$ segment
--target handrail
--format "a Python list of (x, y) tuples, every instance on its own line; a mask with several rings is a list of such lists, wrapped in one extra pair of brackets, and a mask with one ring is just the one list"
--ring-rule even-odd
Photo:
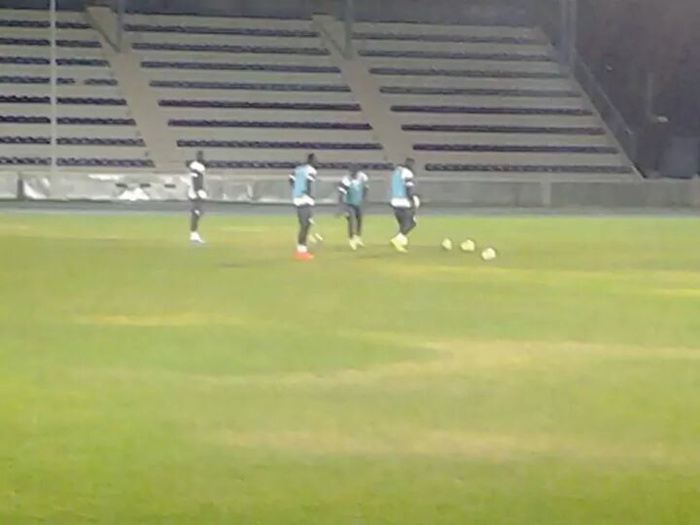
[(629, 158), (634, 162), (637, 157), (637, 137), (631, 126), (629, 126), (624, 117), (619, 110), (611, 100), (593, 73), (578, 53), (575, 53), (572, 71), (576, 79), (585, 91), (603, 119)]
[[(638, 151), (636, 134), (614, 103), (610, 99), (603, 87), (580, 55), (576, 49), (572, 58), (574, 62), (569, 69), (588, 96), (596, 109), (630, 160), (634, 163), (637, 159)], [(557, 19), (556, 15), (559, 11), (558, 2), (542, 2), (536, 10), (543, 31), (557, 51), (561, 62), (565, 63), (565, 52), (561, 47), (566, 39), (562, 33), (561, 20)]]

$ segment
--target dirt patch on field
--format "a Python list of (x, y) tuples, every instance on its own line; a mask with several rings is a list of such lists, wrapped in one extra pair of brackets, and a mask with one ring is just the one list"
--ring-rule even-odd
[(674, 450), (660, 443), (638, 443), (632, 444), (589, 441), (580, 438), (545, 434), (508, 434), (410, 429), (398, 432), (393, 429), (385, 433), (349, 433), (338, 431), (227, 432), (216, 436), (216, 442), (228, 446), (245, 449), (269, 450), (281, 453), (320, 455), (345, 455), (394, 457), (430, 457), (450, 459), (479, 460), (499, 462), (525, 461), (529, 459), (557, 458), (579, 461), (598, 461), (608, 463), (648, 463), (669, 466), (688, 466), (700, 464), (700, 453), (693, 450)]

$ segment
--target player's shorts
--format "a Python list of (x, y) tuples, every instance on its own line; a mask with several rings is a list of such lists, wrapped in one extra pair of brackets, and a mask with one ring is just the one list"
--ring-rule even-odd
[(356, 219), (362, 216), (362, 209), (360, 205), (350, 204), (346, 203), (344, 206), (345, 210), (345, 214), (346, 218), (351, 219)]
[(300, 225), (303, 226), (313, 224), (313, 206), (309, 205), (299, 205), (301, 206), (296, 206), (297, 216)]
[(415, 214), (416, 216), (415, 208), (405, 207), (393, 207), (394, 215), (399, 225), (404, 225), (409, 224), (415, 221)]
[(191, 205), (191, 212), (195, 214), (195, 215), (202, 216), (204, 213), (204, 201), (201, 199), (191, 199), (190, 203)]

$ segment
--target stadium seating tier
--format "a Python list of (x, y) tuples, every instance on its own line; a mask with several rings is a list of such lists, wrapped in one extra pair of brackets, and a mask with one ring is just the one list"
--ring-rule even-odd
[[(357, 23), (353, 35), (357, 58), (377, 83), (379, 96), (400, 133), (404, 133), (427, 175), (554, 174), (589, 176), (632, 176), (632, 168), (577, 85), (561, 69), (543, 35), (533, 28), (498, 26), (446, 26), (398, 23)], [(333, 172), (360, 163), (365, 169), (386, 170), (392, 165), (363, 108), (323, 34), (312, 20), (237, 19), (127, 14), (127, 39), (147, 88), (154, 94), (154, 111), (173, 134), (173, 159), (193, 156), (196, 149), (205, 149), (213, 170), (287, 170), (312, 150), (320, 152), (321, 169)], [(158, 167), (149, 156), (149, 142), (142, 137), (128, 97), (121, 93), (126, 78), (117, 78), (101, 38), (82, 13), (61, 12), (58, 21), (58, 165), (74, 169), (139, 170)], [(48, 166), (50, 116), (48, 19), (37, 11), (0, 10), (0, 62), (2, 66), (0, 103), (0, 166), (16, 168)]]

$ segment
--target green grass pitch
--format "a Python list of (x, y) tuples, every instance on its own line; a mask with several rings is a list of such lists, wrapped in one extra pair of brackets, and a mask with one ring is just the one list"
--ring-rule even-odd
[[(293, 261), (293, 216), (207, 216), (201, 231), (210, 243), (201, 247), (188, 245), (186, 215), (68, 215), (0, 214), (0, 524), (287, 525), (654, 525), (700, 524), (700, 225), (695, 218), (422, 217), (408, 255), (393, 253), (386, 242), (394, 230), (390, 217), (368, 217), (365, 250), (353, 254), (345, 245), (343, 220), (320, 216), (319, 227), (326, 239), (313, 262)], [(496, 246), (500, 257), (488, 264), (474, 255), (440, 250), (443, 237)]]

